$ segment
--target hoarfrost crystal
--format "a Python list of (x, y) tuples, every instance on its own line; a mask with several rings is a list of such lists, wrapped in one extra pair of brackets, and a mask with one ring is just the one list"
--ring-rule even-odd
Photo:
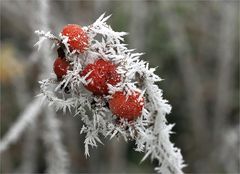
[[(175, 147), (170, 141), (170, 136), (173, 125), (167, 123), (165, 116), (170, 113), (171, 107), (166, 100), (162, 99), (162, 92), (155, 83), (162, 80), (154, 72), (155, 68), (149, 68), (149, 64), (139, 58), (143, 53), (134, 53), (134, 50), (127, 48), (123, 42), (126, 32), (115, 32), (106, 22), (110, 17), (103, 14), (91, 25), (82, 27), (89, 39), (89, 46), (87, 50), (81, 54), (74, 51), (70, 51), (68, 47), (68, 38), (61, 35), (58, 38), (49, 32), (40, 31), (36, 31), (40, 38), (36, 45), (39, 48), (46, 38), (54, 41), (56, 47), (64, 47), (64, 53), (72, 68), (68, 70), (62, 81), (58, 81), (55, 75), (49, 78), (41, 81), (41, 94), (50, 104), (55, 106), (57, 110), (62, 109), (65, 113), (67, 109), (74, 112), (74, 116), (80, 117), (84, 124), (79, 133), (86, 135), (85, 140), (85, 155), (89, 157), (89, 146), (97, 147), (98, 143), (102, 143), (99, 137), (101, 135), (111, 138), (118, 136), (123, 136), (126, 141), (131, 140), (135, 140), (136, 146), (135, 150), (145, 153), (142, 161), (149, 157), (153, 160), (158, 160), (158, 165), (155, 169), (157, 172), (166, 174), (171, 173), (181, 173), (184, 166), (182, 156), (179, 149)], [(122, 81), (114, 86), (108, 84), (109, 91), (109, 95), (99, 96), (93, 95), (83, 87), (91, 82), (86, 80), (87, 76), (92, 72), (83, 77), (79, 75), (86, 65), (93, 62), (99, 58), (110, 61), (117, 65), (117, 72), (122, 76)], [(107, 105), (108, 100), (115, 91), (125, 91), (127, 96), (137, 91), (141, 93), (140, 97), (145, 96), (145, 102), (141, 116), (135, 120), (129, 121), (119, 118), (112, 114)], [(67, 88), (69, 92), (64, 91)], [(86, 114), (90, 112), (90, 116)]]

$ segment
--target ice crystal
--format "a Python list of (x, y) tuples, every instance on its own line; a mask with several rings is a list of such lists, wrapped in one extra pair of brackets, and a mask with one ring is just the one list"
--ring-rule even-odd
[[(148, 63), (139, 59), (144, 53), (135, 53), (133, 49), (128, 49), (124, 43), (124, 36), (128, 33), (124, 32), (115, 32), (106, 22), (110, 17), (103, 14), (91, 25), (82, 27), (89, 39), (89, 48), (82, 54), (69, 50), (67, 40), (69, 38), (61, 36), (57, 37), (49, 32), (36, 31), (40, 38), (36, 45), (40, 47), (44, 40), (44, 38), (49, 39), (54, 41), (56, 47), (63, 47), (65, 52), (66, 59), (70, 62), (72, 69), (67, 72), (62, 81), (59, 81), (53, 77), (41, 81), (41, 94), (50, 104), (55, 106), (56, 110), (61, 109), (65, 112), (72, 109), (74, 116), (80, 117), (84, 125), (81, 129), (80, 133), (86, 135), (85, 140), (85, 155), (89, 157), (89, 146), (96, 147), (98, 143), (102, 143), (99, 137), (101, 135), (111, 138), (118, 136), (122, 136), (126, 141), (131, 140), (135, 140), (136, 146), (135, 150), (145, 153), (142, 161), (149, 157), (153, 160), (158, 160), (158, 166), (154, 169), (160, 173), (181, 173), (184, 166), (182, 156), (179, 149), (175, 147), (170, 141), (170, 136), (173, 125), (167, 123), (165, 116), (170, 113), (171, 107), (168, 103), (162, 96), (162, 90), (154, 83), (162, 80), (154, 73), (155, 69), (149, 67)], [(90, 82), (85, 80), (91, 72), (84, 77), (79, 75), (86, 65), (93, 62), (99, 58), (108, 60), (117, 65), (117, 72), (122, 76), (122, 81), (114, 86), (108, 84), (109, 94), (102, 97), (96, 96), (86, 90), (83, 86)], [(129, 96), (135, 91), (140, 92), (145, 98), (145, 102), (142, 114), (139, 118), (133, 121), (129, 121), (122, 119), (118, 119), (112, 114), (107, 105), (107, 101), (114, 92), (122, 90)], [(92, 114), (88, 115), (89, 111)], [(66, 87), (68, 91), (66, 94)]]

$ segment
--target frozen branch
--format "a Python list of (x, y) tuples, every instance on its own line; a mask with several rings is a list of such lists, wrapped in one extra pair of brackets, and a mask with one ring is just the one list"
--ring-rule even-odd
[(7, 149), (9, 145), (16, 142), (20, 137), (27, 127), (32, 124), (40, 113), (42, 109), (41, 104), (41, 100), (38, 98), (37, 98), (30, 103), (23, 112), (18, 118), (18, 119), (13, 125), (10, 129), (4, 136), (1, 140), (0, 143), (0, 154)]
[(66, 152), (63, 144), (62, 143), (60, 132), (60, 123), (56, 117), (55, 112), (50, 108), (48, 108), (44, 116), (44, 131), (42, 135), (46, 149), (47, 153), (46, 157), (47, 163), (47, 173), (52, 174), (63, 174), (68, 173), (69, 161), (67, 152)]
[[(145, 153), (144, 159), (149, 156), (152, 160), (156, 159), (159, 162), (156, 171), (168, 174), (174, 173), (175, 174), (181, 173), (184, 166), (182, 156), (179, 149), (175, 147), (170, 141), (170, 136), (173, 125), (167, 124), (166, 114), (170, 113), (171, 107), (162, 97), (162, 92), (155, 83), (162, 80), (154, 72), (155, 68), (149, 68), (149, 64), (139, 58), (143, 53), (133, 53), (133, 50), (127, 48), (123, 42), (126, 32), (115, 32), (106, 22), (110, 17), (103, 14), (91, 25), (82, 27), (89, 38), (89, 48), (83, 54), (79, 54), (75, 51), (70, 52), (69, 49), (65, 49), (66, 55), (66, 59), (70, 62), (71, 68), (61, 81), (50, 78), (41, 81), (41, 94), (49, 103), (54, 105), (56, 109), (71, 110), (75, 110), (75, 116), (79, 116), (84, 125), (79, 133), (86, 133), (85, 142), (85, 155), (89, 157), (89, 146), (96, 147), (101, 143), (100, 135), (107, 137), (111, 139), (116, 136), (122, 136), (125, 141), (130, 140), (135, 140), (136, 144), (136, 151), (140, 151)], [(83, 86), (89, 83), (86, 79), (87, 75), (82, 77), (79, 74), (88, 63), (98, 59), (98, 57), (112, 62), (118, 65), (116, 70), (122, 77), (122, 81), (113, 86), (108, 83), (109, 94), (100, 97), (87, 92)], [(127, 97), (135, 92), (139, 92), (141, 97), (146, 96), (145, 106), (140, 117), (135, 120), (129, 121), (123, 118), (116, 119), (116, 117), (109, 109), (107, 102), (113, 93), (122, 89)], [(68, 86), (70, 88), (69, 93), (65, 93), (63, 89)]]
[[(68, 173), (69, 161), (68, 155), (64, 148), (64, 146), (61, 140), (60, 127), (60, 122), (61, 121), (57, 120), (55, 112), (50, 108), (47, 108), (45, 112), (44, 119), (44, 127), (45, 127), (43, 135), (43, 139), (46, 147), (47, 153), (46, 157), (47, 165), (47, 173), (52, 174), (57, 174), (55, 173), (63, 174)], [(42, 1), (38, 1), (40, 8), (39, 12), (40, 14), (40, 18), (39, 25), (41, 25), (45, 30), (49, 30), (49, 17), (50, 7), (49, 5), (50, 1), (48, 0), (40, 0)], [(49, 64), (53, 64), (52, 63), (49, 58), (51, 54), (49, 49), (46, 46), (42, 51), (43, 58), (42, 63), (42, 75), (48, 74), (51, 70)], [(46, 37), (54, 41), (58, 41), (56, 37), (49, 32), (45, 34), (44, 32), (40, 31), (41, 32), (36, 32), (40, 35), (40, 39), (42, 37)]]

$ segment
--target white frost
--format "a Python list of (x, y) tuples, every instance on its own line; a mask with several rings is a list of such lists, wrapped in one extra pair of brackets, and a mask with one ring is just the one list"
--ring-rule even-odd
[[(91, 25), (83, 27), (89, 39), (89, 48), (82, 54), (75, 52), (70, 52), (68, 47), (67, 38), (58, 38), (49, 33), (37, 32), (40, 37), (44, 37), (57, 42), (62, 42), (65, 47), (66, 57), (71, 63), (73, 69), (68, 71), (62, 82), (57, 82), (50, 78), (41, 81), (41, 92), (46, 99), (58, 109), (75, 111), (74, 116), (79, 116), (84, 124), (80, 133), (86, 133), (85, 144), (85, 155), (90, 156), (89, 146), (97, 147), (97, 143), (102, 143), (98, 135), (111, 138), (121, 136), (127, 141), (131, 139), (136, 141), (136, 151), (140, 151), (146, 153), (142, 160), (143, 161), (148, 157), (158, 160), (159, 164), (155, 169), (157, 172), (167, 174), (174, 173), (181, 173), (184, 166), (182, 156), (179, 149), (175, 147), (170, 141), (170, 136), (173, 125), (167, 124), (166, 115), (170, 113), (171, 107), (168, 103), (162, 96), (162, 90), (154, 83), (163, 80), (154, 73), (155, 68), (150, 68), (148, 63), (139, 59), (144, 53), (135, 53), (133, 49), (128, 49), (126, 44), (123, 43), (126, 32), (115, 32), (106, 22), (110, 17), (103, 14)], [(122, 81), (114, 86), (108, 84), (110, 94), (103, 97), (94, 96), (82, 86), (87, 84), (86, 77), (80, 77), (79, 73), (83, 70), (87, 63), (92, 62), (98, 58), (102, 58), (111, 61), (117, 65), (117, 72), (121, 75)], [(111, 96), (111, 94), (120, 90), (124, 90), (127, 95), (131, 95), (134, 91), (138, 91), (146, 98), (141, 117), (136, 120), (131, 122), (121, 119), (116, 122), (116, 117), (110, 111), (106, 105), (108, 100)], [(65, 88), (69, 88), (70, 94), (64, 93)], [(87, 115), (87, 111), (91, 111), (92, 115)], [(41, 39), (37, 44), (41, 43)]]

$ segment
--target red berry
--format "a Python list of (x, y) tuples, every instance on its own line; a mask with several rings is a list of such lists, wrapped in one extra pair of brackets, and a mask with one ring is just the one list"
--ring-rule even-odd
[(55, 60), (53, 68), (55, 73), (56, 74), (58, 79), (61, 79), (63, 75), (66, 75), (67, 73), (68, 68), (69, 70), (69, 62), (66, 62), (68, 61), (64, 58), (61, 58), (59, 57)]
[(100, 59), (98, 60), (92, 64), (88, 64), (85, 68), (81, 73), (80, 75), (83, 76), (87, 75), (90, 71), (91, 71), (90, 75), (85, 79), (87, 80), (91, 79), (91, 82), (84, 86), (90, 91), (94, 93), (95, 95), (99, 95), (108, 94), (108, 88), (107, 84), (116, 85), (121, 80), (119, 75), (116, 70), (116, 65), (109, 61), (103, 60), (104, 59)]
[(63, 35), (68, 37), (68, 42), (70, 50), (76, 50), (82, 53), (87, 49), (88, 45), (88, 37), (86, 33), (84, 31), (79, 25), (73, 24), (67, 24), (63, 29), (61, 33)]
[(135, 92), (134, 94), (127, 96), (122, 92), (118, 91), (112, 95), (112, 97), (109, 101), (109, 106), (112, 113), (118, 117), (127, 119), (128, 120), (133, 120), (137, 118), (141, 115), (144, 104), (144, 99), (143, 97), (139, 98), (140, 94), (141, 93)]

